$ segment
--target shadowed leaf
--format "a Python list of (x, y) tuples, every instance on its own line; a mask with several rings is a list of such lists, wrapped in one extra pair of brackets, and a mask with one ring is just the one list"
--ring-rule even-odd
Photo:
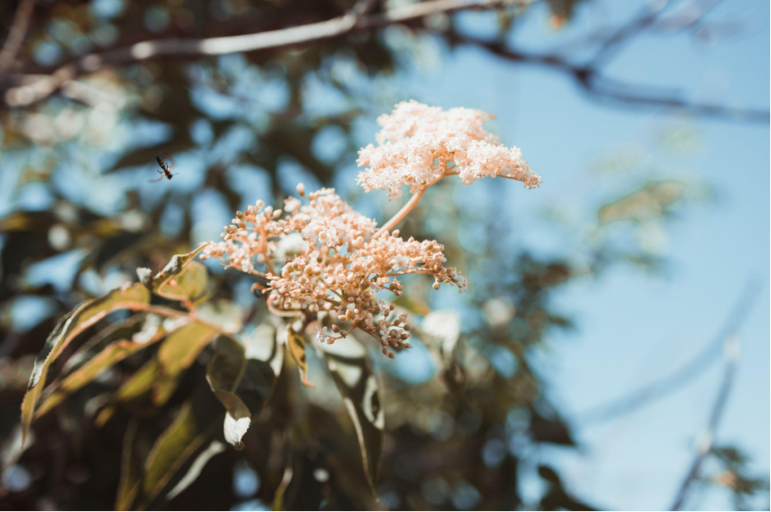
[(138, 306), (143, 307), (149, 302), (150, 294), (144, 286), (137, 284), (117, 289), (100, 298), (91, 300), (83, 303), (62, 319), (48, 338), (42, 351), (37, 357), (22, 406), (22, 445), (25, 440), (39, 399), (44, 386), (49, 366), (76, 335), (95, 324), (113, 311)]
[(218, 333), (214, 327), (197, 322), (193, 322), (179, 328), (171, 333), (163, 342), (158, 351), (157, 358), (160, 365), (158, 378), (153, 387), (153, 401), (157, 406), (166, 403), (176, 389), (183, 372), (192, 365), (203, 350)]
[(192, 484), (198, 477), (205, 466), (212, 458), (226, 449), (226, 445), (214, 439), (204, 451), (199, 454), (184, 476), (167, 495), (167, 499), (171, 500)]
[(378, 478), (383, 444), (384, 412), (381, 406), (378, 381), (368, 361), (366, 351), (359, 341), (351, 335), (331, 345), (316, 343), (323, 354), (323, 358), (344, 401), (347, 410), (355, 427), (369, 484), (374, 492)]
[(222, 421), (221, 416), (213, 410), (210, 403), (199, 393), (183, 405), (174, 421), (159, 437), (152, 448), (145, 464), (142, 488), (142, 497), (138, 508), (143, 509), (153, 502), (172, 481), (175, 476), (198, 450), (211, 439), (217, 424)]
[(141, 484), (141, 460), (138, 452), (134, 447), (134, 441), (136, 436), (138, 425), (137, 419), (130, 421), (124, 436), (121, 459), (121, 472), (115, 505), (115, 510), (130, 510)]
[[(252, 419), (259, 415), (272, 391), (280, 366), (272, 365), (272, 361), (283, 359), (281, 346), (275, 340), (275, 336), (261, 338), (257, 336), (247, 338), (246, 347), (229, 336), (220, 336), (216, 341), (214, 357), (207, 367), (207, 379), (214, 394), (225, 407), (227, 412), (224, 423), (224, 435), (227, 442), (239, 449), (243, 448), (242, 438), (250, 426)], [(265, 351), (263, 347), (257, 344), (270, 344), (269, 350)]]
[[(116, 341), (104, 340), (110, 343), (95, 355), (93, 349), (81, 355), (84, 362), (75, 369), (67, 374), (65, 378), (49, 387), (50, 391), (36, 412), (35, 418), (43, 415), (59, 404), (71, 394), (91, 382), (107, 369), (140, 350), (148, 347), (162, 339), (165, 335), (165, 331), (160, 327), (160, 323), (155, 323), (146, 330), (137, 332), (130, 340), (124, 339)], [(99, 346), (89, 347), (95, 349)]]

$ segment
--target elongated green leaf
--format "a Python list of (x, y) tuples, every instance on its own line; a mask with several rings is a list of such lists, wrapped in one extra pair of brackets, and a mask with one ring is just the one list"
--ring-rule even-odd
[(61, 371), (61, 376), (65, 376), (77, 370), (85, 364), (112, 342), (123, 339), (131, 339), (137, 332), (151, 328), (156, 330), (160, 323), (160, 319), (155, 316), (148, 317), (145, 313), (140, 313), (132, 316), (123, 322), (118, 322), (108, 325), (82, 344), (68, 359), (65, 363)]
[(167, 486), (171, 483), (175, 476), (205, 443), (211, 440), (217, 424), (222, 421), (222, 415), (215, 412), (207, 400), (195, 396), (183, 405), (173, 423), (158, 438), (150, 452), (146, 461), (142, 489), (142, 497), (138, 508), (145, 508), (154, 501)]
[(139, 398), (151, 392), (157, 377), (160, 369), (160, 365), (156, 357), (146, 363), (129, 378), (118, 390), (113, 397), (112, 401), (97, 414), (95, 421), (96, 427), (101, 427), (112, 417), (116, 410), (116, 404), (120, 402), (128, 402)]
[(227, 442), (239, 449), (243, 448), (242, 438), (250, 426), (252, 419), (259, 415), (271, 393), (281, 366), (274, 363), (283, 357), (282, 346), (276, 342), (275, 336), (264, 337), (259, 335), (247, 337), (246, 347), (229, 336), (221, 336), (217, 339), (214, 357), (207, 367), (207, 379), (214, 394), (225, 407), (227, 412), (224, 423), (224, 435)]
[(131, 420), (127, 428), (124, 438), (122, 450), (121, 472), (115, 505), (115, 510), (130, 510), (140, 488), (142, 474), (141, 459), (139, 459), (137, 450), (135, 450), (134, 443), (138, 426), (137, 420)]
[(61, 320), (47, 340), (43, 349), (36, 359), (28, 387), (22, 405), (22, 445), (25, 440), (44, 386), (49, 366), (76, 335), (93, 325), (113, 311), (120, 309), (145, 307), (149, 302), (150, 294), (144, 286), (137, 284), (117, 289), (100, 298), (86, 301)]
[(104, 346), (100, 352), (87, 359), (72, 371), (61, 381), (50, 386), (50, 391), (36, 411), (35, 418), (40, 417), (55, 407), (71, 394), (91, 382), (106, 370), (129, 356), (159, 341), (166, 335), (159, 322), (152, 324), (149, 329), (136, 332), (131, 340), (120, 340)]
[(115, 395), (115, 400), (125, 402), (134, 400), (150, 392), (160, 370), (160, 363), (154, 358), (147, 362), (128, 379), (118, 390)]
[(305, 386), (315, 388), (315, 386), (308, 380), (307, 375), (306, 347), (305, 340), (301, 333), (297, 333), (291, 326), (287, 326), (287, 344), (289, 351), (299, 370), (302, 382)]
[(157, 356), (160, 366), (158, 378), (154, 384), (153, 393), (153, 400), (155, 404), (160, 405), (166, 402), (176, 389), (185, 370), (192, 365), (203, 350), (218, 333), (213, 327), (197, 322), (192, 322), (175, 330), (164, 340), (159, 349)]
[(156, 294), (166, 297), (165, 292), (173, 295), (167, 298), (174, 300), (178, 300), (178, 292), (174, 294), (174, 288), (171, 281), (178, 277), (193, 259), (205, 248), (206, 244), (203, 244), (190, 253), (174, 255), (164, 269), (157, 273), (154, 277), (150, 278), (148, 269), (138, 269), (137, 272), (141, 281)]
[(319, 343), (315, 344), (323, 354), (323, 358), (342, 396), (347, 410), (355, 428), (360, 446), (367, 479), (373, 491), (378, 478), (383, 444), (384, 413), (380, 403), (379, 386), (375, 375), (369, 363), (365, 348), (351, 335), (330, 345)]

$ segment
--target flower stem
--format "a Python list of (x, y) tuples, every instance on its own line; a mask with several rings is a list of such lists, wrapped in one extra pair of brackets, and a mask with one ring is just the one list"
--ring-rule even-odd
[(388, 232), (392, 229), (407, 216), (410, 212), (415, 207), (429, 187), (433, 185), (445, 177), (459, 174), (457, 171), (447, 171), (436, 178), (411, 197), (411, 199), (387, 222), (376, 232), (373, 238), (376, 238), (380, 236), (384, 233)]

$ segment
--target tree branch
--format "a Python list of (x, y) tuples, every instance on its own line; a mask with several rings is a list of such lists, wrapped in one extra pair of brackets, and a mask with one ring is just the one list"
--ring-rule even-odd
[(680, 487), (671, 510), (677, 511), (681, 509), (693, 481), (698, 478), (702, 464), (712, 448), (716, 431), (722, 418), (736, 372), (739, 357), (740, 343), (738, 336), (734, 334), (725, 340), (725, 357), (726, 363), (722, 383), (711, 412), (707, 429), (698, 440), (697, 451), (696, 455), (685, 478)]
[(8, 37), (0, 53), (0, 72), (8, 69), (13, 63), (26, 35), (31, 17), (33, 12), (35, 0), (21, 0), (16, 11), (10, 28)]
[[(513, 4), (526, 5), (531, 0), (431, 0), (389, 10), (383, 13), (365, 16), (351, 13), (325, 21), (259, 33), (203, 39), (164, 39), (140, 42), (126, 47), (90, 54), (58, 68), (49, 75), (40, 76), (22, 85), (13, 84), (4, 94), (5, 103), (10, 106), (25, 106), (39, 101), (55, 93), (67, 82), (81, 75), (93, 73), (102, 69), (168, 57), (198, 57), (303, 47), (358, 32), (366, 32), (390, 25), (410, 22), (435, 14), (449, 14), (464, 10), (481, 10), (497, 8)], [(372, 2), (364, 2), (359, 9), (364, 12), (372, 7)], [(24, 76), (14, 78), (17, 83), (23, 81)]]
[(592, 100), (632, 108), (649, 108), (656, 107), (680, 110), (692, 115), (732, 121), (766, 123), (771, 119), (771, 113), (767, 110), (750, 108), (730, 107), (723, 105), (690, 101), (686, 99), (677, 91), (651, 87), (643, 87), (619, 81), (605, 76), (597, 69), (586, 65), (574, 64), (557, 54), (536, 54), (517, 51), (499, 42), (454, 33), (447, 36), (455, 42), (475, 46), (484, 49), (504, 60), (549, 68), (572, 77), (583, 92)]

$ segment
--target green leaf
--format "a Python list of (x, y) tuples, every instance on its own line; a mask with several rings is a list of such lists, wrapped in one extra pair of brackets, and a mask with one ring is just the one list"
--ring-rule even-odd
[(319, 343), (315, 344), (322, 353), (325, 362), (343, 399), (344, 403), (354, 425), (361, 450), (366, 476), (374, 494), (379, 474), (383, 443), (384, 415), (380, 400), (378, 382), (368, 360), (365, 348), (353, 336), (349, 336), (330, 345)]
[(219, 332), (214, 327), (198, 322), (192, 322), (173, 331), (163, 342), (158, 351), (157, 358), (160, 365), (158, 377), (153, 386), (153, 402), (157, 405), (162, 405), (168, 400), (176, 389), (185, 370), (193, 364), (203, 350)]
[(125, 402), (134, 400), (150, 392), (160, 370), (160, 363), (155, 357), (146, 363), (129, 378), (117, 391), (114, 398), (118, 401)]
[(149, 303), (150, 295), (147, 289), (143, 285), (136, 284), (127, 286), (114, 290), (102, 297), (84, 302), (61, 320), (48, 338), (43, 349), (37, 357), (21, 409), (22, 417), (22, 444), (25, 442), (35, 411), (43, 389), (50, 364), (60, 355), (62, 351), (79, 333), (92, 326), (113, 311), (120, 309), (145, 307)]
[(688, 188), (688, 184), (684, 182), (671, 180), (662, 180), (647, 182), (643, 187), (617, 200), (602, 206), (598, 212), (598, 219), (600, 224), (607, 224), (619, 221), (631, 221), (642, 222), (653, 219), (663, 219), (670, 213), (672, 206), (683, 198)]
[(141, 461), (138, 456), (138, 452), (135, 448), (134, 443), (138, 427), (138, 420), (132, 419), (129, 423), (124, 437), (121, 460), (121, 471), (115, 506), (115, 510), (130, 510), (141, 485), (142, 472)]
[(299, 333), (297, 333), (291, 325), (286, 327), (287, 333), (287, 346), (292, 357), (298, 367), (303, 384), (308, 387), (315, 388), (313, 384), (308, 381), (307, 376), (306, 346), (304, 337)]
[(177, 274), (166, 280), (155, 289), (156, 294), (170, 300), (189, 301), (194, 302), (202, 298), (205, 294), (207, 290), (208, 275), (206, 267), (201, 263), (197, 261), (189, 261), (185, 267)]
[(120, 402), (129, 402), (150, 393), (157, 378), (160, 368), (160, 364), (156, 357), (146, 363), (129, 378), (118, 390), (114, 395), (112, 401), (106, 406), (100, 410), (95, 419), (95, 425), (100, 428), (112, 417), (116, 410), (116, 404)]
[(138, 269), (138, 274), (144, 282), (150, 281), (150, 287), (153, 293), (164, 296), (160, 291), (165, 290), (172, 294), (172, 289), (171, 281), (176, 278), (197, 255), (205, 248), (207, 244), (201, 244), (199, 247), (190, 253), (174, 255), (166, 266), (151, 279), (148, 279), (146, 269)]
[[(63, 380), (48, 387), (50, 391), (36, 412), (35, 418), (40, 417), (58, 405), (71, 394), (91, 382), (107, 369), (133, 354), (159, 341), (164, 337), (165, 333), (157, 317), (151, 316), (156, 321), (145, 324), (147, 328), (134, 333), (131, 340), (112, 341), (111, 337), (97, 339), (101, 342), (86, 348), (77, 359), (83, 361), (82, 364), (77, 364), (75, 369), (68, 373)], [(105, 343), (110, 343), (103, 347), (101, 351), (94, 355), (91, 353)], [(116, 329), (113, 334), (121, 332), (121, 329)], [(70, 359), (75, 359), (75, 355)]]
[(144, 509), (156, 499), (188, 461), (206, 442), (210, 441), (218, 423), (222, 421), (220, 414), (216, 414), (206, 401), (194, 396), (191, 400), (183, 404), (175, 420), (158, 438), (150, 452), (146, 461), (142, 489), (142, 497), (138, 508)]
[[(283, 358), (281, 345), (277, 343), (274, 335), (269, 338), (257, 336), (249, 337), (245, 346), (229, 336), (220, 336), (216, 341), (214, 357), (207, 367), (207, 380), (215, 396), (224, 405), (227, 412), (224, 422), (224, 434), (226, 441), (240, 450), (243, 446), (242, 439), (253, 419), (259, 415), (271, 393), (281, 366), (271, 363)], [(269, 348), (269, 352), (265, 352), (266, 344)]]

